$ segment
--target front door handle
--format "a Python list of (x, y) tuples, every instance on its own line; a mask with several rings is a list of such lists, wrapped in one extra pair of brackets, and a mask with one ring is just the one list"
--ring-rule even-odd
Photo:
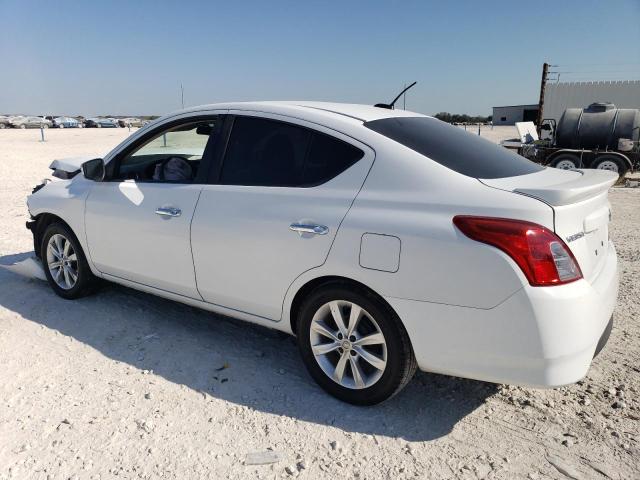
[(303, 223), (292, 223), (289, 228), (293, 231), (295, 231), (301, 234), (304, 233), (309, 233), (319, 235), (325, 235), (329, 232), (329, 228), (327, 226), (315, 224)]
[(166, 217), (179, 217), (182, 213), (181, 209), (173, 207), (160, 207), (156, 209), (155, 213), (158, 215)]

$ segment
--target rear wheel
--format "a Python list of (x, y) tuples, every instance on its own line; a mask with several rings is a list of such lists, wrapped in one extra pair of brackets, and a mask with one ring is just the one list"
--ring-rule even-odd
[(617, 173), (621, 177), (625, 175), (627, 170), (627, 167), (624, 161), (620, 158), (616, 156), (612, 155), (603, 155), (598, 157), (594, 163), (594, 168), (598, 169), (603, 170), (611, 171)]
[(576, 169), (580, 164), (580, 159), (578, 156), (571, 154), (561, 154), (552, 160), (550, 166), (560, 169), (569, 170)]
[(417, 367), (408, 336), (397, 315), (377, 296), (363, 289), (355, 288), (346, 284), (337, 283), (325, 285), (313, 291), (302, 304), (298, 319), (297, 333), (299, 349), (306, 367), (312, 377), (327, 392), (345, 402), (360, 405), (373, 405), (389, 399), (403, 388), (413, 376)]
[(61, 223), (55, 223), (48, 226), (42, 238), (40, 254), (47, 280), (55, 293), (66, 299), (74, 299), (90, 294), (98, 279), (92, 273), (82, 249), (76, 237), (67, 226)]

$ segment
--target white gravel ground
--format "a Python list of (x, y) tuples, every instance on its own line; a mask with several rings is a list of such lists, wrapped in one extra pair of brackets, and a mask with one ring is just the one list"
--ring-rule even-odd
[[(66, 301), (55, 296), (45, 283), (0, 268), (0, 479), (68, 479), (153, 478), (179, 479), (254, 478), (404, 478), (465, 479), (483, 478), (640, 479), (640, 405), (638, 401), (640, 362), (640, 189), (615, 188), (610, 192), (613, 209), (612, 235), (620, 257), (621, 288), (612, 337), (582, 383), (553, 391), (515, 388), (419, 372), (405, 391), (384, 405), (359, 409), (339, 402), (324, 394), (305, 373), (292, 338), (114, 285), (106, 285), (98, 294), (78, 301)], [(39, 131), (0, 131), (0, 267), (24, 260), (32, 251), (32, 240), (24, 224), (28, 217), (24, 201), (31, 188), (50, 172), (46, 168), (53, 158), (105, 152), (129, 134), (125, 129), (47, 131), (47, 142), (39, 143)], [(270, 451), (274, 463), (254, 466), (255, 452)], [(513, 129), (496, 130), (490, 135), (512, 137)]]

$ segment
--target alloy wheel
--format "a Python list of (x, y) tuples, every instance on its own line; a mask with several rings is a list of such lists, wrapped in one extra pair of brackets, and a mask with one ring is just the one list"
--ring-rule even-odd
[(335, 300), (325, 304), (318, 309), (312, 319), (309, 333), (311, 348), (316, 361), (324, 373), (335, 382), (344, 387), (352, 389), (363, 389), (372, 386), (383, 376), (387, 363), (387, 345), (383, 332), (374, 318), (358, 304), (343, 300)]
[(72, 244), (66, 237), (60, 234), (53, 234), (49, 240), (47, 245), (46, 258), (49, 272), (57, 285), (64, 290), (70, 290), (75, 286), (78, 279), (78, 265), (77, 256)]

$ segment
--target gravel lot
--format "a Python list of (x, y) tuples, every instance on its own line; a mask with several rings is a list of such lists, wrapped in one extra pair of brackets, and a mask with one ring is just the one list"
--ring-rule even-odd
[[(344, 405), (323, 393), (305, 373), (292, 338), (114, 285), (106, 285), (97, 295), (72, 302), (56, 297), (45, 283), (0, 267), (0, 479), (68, 479), (151, 478), (181, 479), (222, 478), (407, 478), (468, 479), (481, 478), (640, 479), (640, 378), (640, 188), (613, 188), (610, 195), (613, 208), (612, 234), (620, 259), (621, 288), (612, 337), (582, 383), (554, 390), (521, 389), (419, 372), (405, 391), (383, 405), (366, 409)], [(38, 130), (0, 130), (0, 266), (8, 266), (31, 256), (32, 240), (24, 225), (28, 216), (24, 200), (31, 188), (50, 173), (46, 166), (55, 158), (106, 152), (129, 134), (126, 129), (67, 130), (46, 132), (48, 142), (41, 143)], [(496, 139), (513, 136), (514, 128), (484, 132)], [(265, 457), (276, 463), (248, 465)]]

